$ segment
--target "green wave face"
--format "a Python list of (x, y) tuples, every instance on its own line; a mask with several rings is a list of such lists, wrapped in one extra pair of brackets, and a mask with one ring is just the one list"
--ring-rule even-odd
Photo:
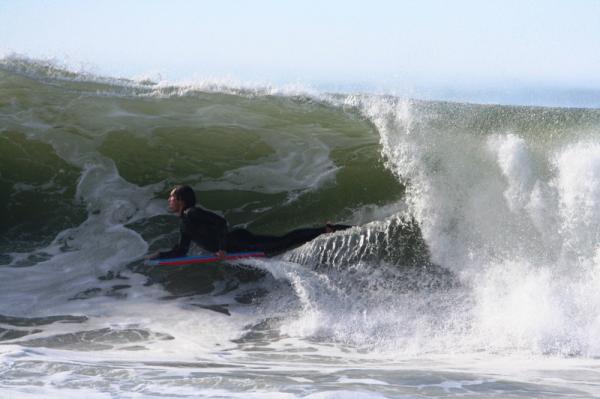
[(51, 146), (43, 142), (28, 139), (24, 133), (11, 131), (3, 133), (0, 137), (0, 217), (2, 221), (0, 227), (0, 252), (30, 251), (37, 245), (48, 244), (60, 231), (83, 222), (85, 215), (85, 208), (75, 201), (75, 187), (80, 173), (78, 169), (57, 156)]

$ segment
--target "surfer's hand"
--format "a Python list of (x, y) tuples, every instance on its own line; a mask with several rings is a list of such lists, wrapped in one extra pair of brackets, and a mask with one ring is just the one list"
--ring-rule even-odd
[(222, 261), (223, 260), (225, 260), (226, 254), (227, 253), (223, 250), (218, 250), (220, 251), (216, 252), (216, 256)]

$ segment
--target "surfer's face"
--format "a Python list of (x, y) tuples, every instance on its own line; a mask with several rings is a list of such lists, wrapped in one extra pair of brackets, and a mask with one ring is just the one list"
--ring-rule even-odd
[(168, 200), (168, 207), (171, 212), (179, 214), (183, 210), (184, 204), (183, 200), (179, 199), (176, 198), (175, 194), (175, 190), (172, 190), (170, 194)]

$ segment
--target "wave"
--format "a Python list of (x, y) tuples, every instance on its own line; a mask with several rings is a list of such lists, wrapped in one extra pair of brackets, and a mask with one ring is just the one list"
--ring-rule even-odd
[[(595, 310), (600, 301), (594, 290), (600, 277), (600, 110), (486, 105), (411, 100), (391, 96), (330, 94), (295, 88), (280, 89), (245, 85), (137, 82), (79, 74), (30, 60), (5, 59), (0, 65), (0, 171), (2, 223), (0, 241), (3, 304), (1, 313), (24, 317), (92, 312), (92, 304), (122, 303), (141, 296), (150, 303), (165, 297), (182, 302), (210, 292), (216, 298), (234, 291), (234, 302), (259, 306), (278, 331), (289, 336), (312, 337), (383, 350), (417, 352), (491, 349), (597, 355)], [(336, 220), (358, 225), (354, 229), (321, 238), (271, 261), (249, 261), (254, 270), (235, 266), (212, 270), (148, 270), (141, 261), (146, 252), (171, 245), (177, 235), (177, 220), (166, 214), (165, 199), (170, 186), (181, 182), (194, 186), (204, 207), (223, 213), (232, 226), (276, 234), (293, 228)], [(23, 295), (35, 295), (36, 301), (23, 301)]]

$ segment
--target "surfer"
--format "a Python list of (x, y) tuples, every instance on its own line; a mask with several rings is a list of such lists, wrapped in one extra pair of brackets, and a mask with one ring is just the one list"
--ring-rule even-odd
[(154, 254), (149, 259), (171, 258), (185, 256), (188, 251), (192, 241), (206, 250), (215, 253), (220, 259), (224, 259), (227, 252), (254, 251), (260, 251), (266, 254), (276, 254), (308, 242), (322, 234), (350, 228), (352, 226), (328, 223), (322, 227), (296, 229), (282, 236), (257, 235), (245, 229), (236, 229), (228, 231), (226, 220), (219, 215), (196, 206), (196, 198), (194, 190), (188, 185), (180, 185), (171, 190), (168, 200), (168, 207), (171, 212), (177, 214), (180, 218), (180, 241), (171, 250)]

